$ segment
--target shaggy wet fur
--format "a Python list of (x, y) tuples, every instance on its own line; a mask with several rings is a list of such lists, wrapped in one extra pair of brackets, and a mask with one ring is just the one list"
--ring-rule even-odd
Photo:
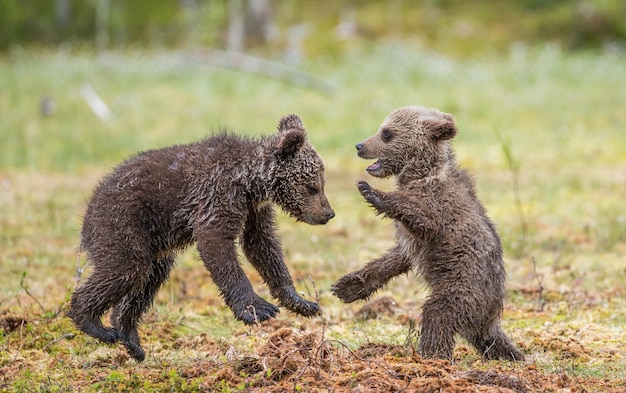
[[(303, 316), (313, 316), (320, 313), (319, 305), (301, 298), (297, 293), (285, 263), (275, 228), (273, 202), (297, 220), (312, 224), (324, 224), (335, 215), (324, 193), (324, 165), (316, 151), (307, 141), (304, 127), (298, 115), (287, 115), (280, 120), (277, 133), (259, 140), (247, 139), (224, 133), (193, 144), (173, 146), (141, 153), (120, 165), (98, 185), (88, 205), (82, 228), (80, 249), (86, 253), (93, 266), (93, 274), (72, 296), (69, 315), (80, 329), (106, 343), (122, 342), (132, 357), (140, 361), (145, 357), (136, 328), (143, 313), (150, 307), (159, 288), (168, 278), (177, 251), (195, 243), (203, 261), (225, 302), (232, 310), (236, 318), (248, 324), (264, 321), (276, 315), (280, 309), (257, 295), (238, 263), (235, 243), (238, 238), (246, 257), (259, 273), (280, 305)], [(111, 328), (102, 326), (101, 317), (111, 308)]]
[(435, 110), (418, 107), (405, 107), (393, 111), (384, 121), (375, 135), (356, 146), (360, 157), (377, 160), (366, 169), (372, 175), (378, 177), (397, 176), (397, 189), (392, 192), (381, 192), (363, 181), (358, 184), (359, 191), (377, 212), (395, 220), (397, 243), (383, 255), (361, 269), (343, 276), (332, 287), (333, 294), (346, 303), (367, 298), (394, 277), (414, 269), (420, 273), (432, 291), (423, 307), (419, 348), (421, 355), (452, 359), (456, 333), (468, 340), (487, 359), (523, 360), (523, 356), (507, 337), (500, 325), (505, 295), (505, 275), (500, 238), (475, 193), (473, 181), (467, 172), (458, 167), (449, 140), (456, 135), (457, 129), (452, 116)]

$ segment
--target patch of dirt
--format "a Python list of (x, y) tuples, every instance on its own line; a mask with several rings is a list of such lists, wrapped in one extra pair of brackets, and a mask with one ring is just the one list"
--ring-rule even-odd
[[(354, 349), (340, 341), (326, 338), (323, 329), (302, 329), (268, 324), (256, 331), (259, 341), (254, 350), (239, 350), (227, 341), (212, 338), (205, 333), (178, 338), (166, 347), (153, 348), (151, 358), (140, 364), (130, 359), (122, 347), (98, 346), (86, 356), (58, 353), (53, 356), (42, 354), (39, 360), (30, 352), (12, 350), (0, 365), (0, 391), (33, 370), (42, 370), (37, 364), (46, 364), (45, 368), (51, 371), (48, 377), (59, 378), (66, 391), (104, 391), (123, 383), (128, 389), (143, 386), (167, 390), (176, 386), (194, 386), (200, 391), (252, 391), (275, 392), (295, 391), (370, 392), (455, 392), (514, 393), (554, 392), (565, 393), (602, 392), (626, 392), (626, 382), (588, 376), (578, 377), (561, 369), (550, 372), (530, 360), (518, 363), (479, 360), (471, 348), (459, 344), (455, 352), (456, 363), (419, 357), (410, 345), (398, 345), (370, 342)], [(542, 350), (578, 357), (589, 352), (576, 340), (561, 334), (539, 333), (531, 345), (536, 353)], [(75, 373), (71, 378), (58, 377), (69, 370)], [(172, 361), (173, 352), (182, 356)], [(72, 342), (62, 342), (69, 346)]]
[(409, 356), (413, 355), (412, 351), (409, 347), (405, 346), (392, 345), (377, 343), (365, 343), (354, 352), (355, 356), (365, 359), (370, 358), (374, 358), (381, 357), (387, 354), (391, 356), (400, 357), (405, 356)]
[(392, 297), (388, 296), (384, 296), (369, 302), (366, 304), (356, 312), (356, 316), (365, 320), (372, 319), (376, 319), (383, 316), (393, 316), (401, 308), (398, 304)]
[[(583, 382), (563, 374), (540, 373), (533, 364), (513, 364), (497, 362), (478, 363), (476, 368), (464, 369), (445, 360), (426, 359), (416, 355), (407, 347), (368, 343), (353, 351), (340, 342), (325, 339), (315, 332), (304, 332), (288, 328), (281, 328), (270, 335), (265, 343), (259, 347), (254, 356), (244, 356), (219, 369), (203, 381), (208, 386), (217, 386), (221, 383), (230, 386), (245, 386), (246, 390), (274, 392), (295, 391), (299, 389), (303, 391), (364, 392), (384, 392), (407, 391), (432, 392), (499, 392), (515, 393), (538, 392), (588, 392), (593, 391), (614, 392), (623, 391), (624, 387), (616, 387), (614, 383), (600, 378), (586, 377)], [(205, 363), (203, 368), (206, 373), (211, 366)], [(196, 375), (189, 370), (184, 375)]]
[(465, 379), (469, 382), (483, 386), (497, 386), (517, 392), (524, 392), (529, 391), (528, 383), (516, 376), (512, 376), (490, 371), (470, 370), (471, 371), (457, 372), (452, 374), (460, 378)]
[(26, 319), (18, 316), (10, 315), (5, 314), (5, 315), (0, 316), (0, 329), (4, 330), (5, 333), (10, 333), (18, 329), (22, 326), (24, 327), (29, 323)]
[(558, 335), (551, 332), (543, 331), (541, 332), (528, 333), (529, 335), (534, 336), (529, 346), (530, 350), (534, 351), (535, 350), (548, 351), (559, 355), (560, 359), (575, 359), (581, 361), (587, 361), (592, 354), (592, 350), (584, 345), (577, 339), (575, 338), (573, 333), (558, 332)]
[[(218, 338), (204, 331), (181, 335), (176, 330), (176, 322), (148, 315), (148, 324), (155, 327), (145, 331), (146, 360), (140, 364), (130, 358), (122, 345), (107, 346), (81, 334), (74, 340), (58, 340), (75, 330), (69, 320), (38, 318), (28, 315), (20, 317), (14, 312), (0, 312), (0, 327), (12, 329), (0, 346), (0, 391), (16, 386), (60, 387), (62, 391), (75, 392), (126, 390), (182, 391), (186, 388), (191, 391), (334, 392), (472, 392), (541, 393), (626, 392), (626, 382), (621, 378), (624, 352), (621, 327), (608, 330), (601, 325), (551, 322), (546, 313), (511, 310), (509, 315), (523, 312), (522, 318), (542, 318), (549, 322), (538, 328), (523, 330), (523, 339), (516, 342), (528, 355), (526, 362), (516, 363), (481, 360), (474, 348), (460, 341), (454, 351), (455, 362), (422, 358), (415, 352), (413, 330), (417, 323), (389, 297), (366, 304), (364, 314), (376, 318), (399, 320), (406, 318), (408, 326), (406, 345), (385, 343), (390, 337), (381, 335), (380, 342), (369, 341), (357, 348), (328, 336), (336, 334), (319, 320), (277, 318), (252, 327), (235, 325), (227, 338)], [(595, 367), (611, 377), (594, 377)], [(351, 331), (339, 329), (343, 337), (350, 337)], [(402, 342), (402, 336), (393, 338), (395, 342)]]

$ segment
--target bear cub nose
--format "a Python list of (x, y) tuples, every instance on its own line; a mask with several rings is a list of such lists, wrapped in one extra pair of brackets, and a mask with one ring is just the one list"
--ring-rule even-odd
[(355, 146), (357, 150), (358, 151), (362, 150), (364, 146), (362, 143), (357, 143)]

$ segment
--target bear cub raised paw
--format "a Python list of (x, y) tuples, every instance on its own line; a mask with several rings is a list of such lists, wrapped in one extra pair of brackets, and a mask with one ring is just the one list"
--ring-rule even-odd
[(466, 171), (458, 167), (450, 141), (458, 131), (452, 116), (433, 109), (412, 106), (396, 109), (385, 119), (374, 136), (356, 145), (359, 157), (377, 160), (366, 169), (370, 175), (383, 178), (397, 176), (397, 190), (385, 192), (372, 188), (366, 181), (359, 182), (358, 188), (363, 197), (378, 213), (394, 220), (397, 242), (391, 249), (359, 270), (345, 275), (333, 285), (332, 292), (344, 302), (366, 299), (394, 277), (414, 269), (422, 276), (430, 289), (430, 294), (423, 307), (419, 351), (424, 356), (452, 359), (456, 333), (460, 335), (475, 347), (485, 359), (523, 360), (523, 355), (512, 343), (499, 325), (505, 297), (505, 273), (499, 236), (476, 195), (472, 178)]
[[(313, 225), (326, 223), (335, 215), (324, 193), (324, 164), (315, 149), (308, 143), (303, 123), (297, 115), (291, 114), (280, 119), (277, 133), (257, 140), (239, 137), (225, 132), (193, 144), (173, 146), (141, 153), (121, 164), (101, 181), (88, 204), (82, 228), (80, 250), (85, 251), (93, 267), (93, 274), (73, 293), (68, 314), (80, 329), (106, 343), (121, 342), (132, 357), (139, 361), (145, 358), (137, 330), (141, 315), (150, 307), (159, 288), (167, 279), (174, 262), (176, 252), (195, 243), (203, 261), (226, 304), (238, 319), (248, 324), (264, 321), (276, 315), (279, 309), (256, 294), (251, 284), (238, 263), (236, 245), (237, 238), (246, 257), (259, 273), (280, 305), (298, 314), (309, 317), (320, 314), (319, 304), (303, 299), (298, 295), (284, 260), (276, 230), (273, 202), (296, 219)], [(101, 318), (109, 308), (111, 327), (103, 326)]]

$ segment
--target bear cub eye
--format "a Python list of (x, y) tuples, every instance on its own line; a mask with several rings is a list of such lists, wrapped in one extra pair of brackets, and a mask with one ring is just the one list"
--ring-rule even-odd
[(307, 191), (309, 195), (314, 196), (312, 195), (317, 195), (319, 192), (319, 188), (316, 186), (307, 186)]
[(391, 139), (392, 135), (390, 131), (388, 130), (383, 130), (381, 135), (381, 139), (385, 142), (387, 142)]

